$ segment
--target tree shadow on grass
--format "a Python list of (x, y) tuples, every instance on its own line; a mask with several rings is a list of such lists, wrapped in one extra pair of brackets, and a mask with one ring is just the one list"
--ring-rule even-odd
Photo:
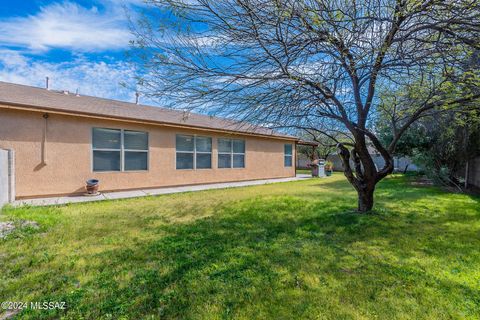
[[(69, 293), (52, 294), (53, 301), (67, 301), (69, 306), (67, 317), (99, 318), (109, 314), (114, 318), (141, 318), (149, 316), (166, 319), (211, 318), (270, 318), (275, 319), (314, 318), (320, 314), (326, 318), (367, 316), (373, 311), (384, 315), (404, 312), (406, 316), (422, 318), (479, 314), (480, 291), (469, 284), (441, 274), (437, 266), (450, 267), (453, 259), (463, 260), (461, 268), (478, 267), (478, 229), (470, 228), (472, 216), (458, 212), (448, 213), (434, 220), (420, 217), (410, 223), (397, 216), (364, 216), (351, 213), (335, 201), (314, 201), (307, 203), (302, 198), (282, 196), (257, 198), (234, 202), (217, 209), (214, 216), (186, 223), (147, 227), (145, 232), (159, 235), (156, 239), (91, 256), (104, 262), (98, 271), (98, 276)], [(417, 259), (432, 260), (434, 270), (427, 270)], [(59, 315), (54, 313), (41, 313), (46, 317)], [(459, 309), (452, 310), (451, 303)], [(475, 239), (464, 245), (467, 239)]]
[[(434, 208), (439, 199), (446, 200), (449, 196), (453, 197), (458, 196), (462, 197), (462, 201), (469, 202), (464, 199), (470, 200), (469, 207), (473, 207), (471, 202), (475, 202), (474, 206), (478, 206), (478, 211), (480, 211), (480, 197), (475, 195), (452, 193), (435, 186), (412, 186), (408, 184), (417, 177), (399, 174), (390, 176), (378, 183), (375, 193), (375, 203), (373, 213), (385, 213), (391, 210), (392, 206), (401, 205), (407, 208), (417, 203), (423, 203), (423, 205), (419, 204), (417, 209), (424, 209), (424, 211), (432, 211), (433, 214), (439, 208)], [(310, 192), (302, 192), (294, 193), (295, 196), (302, 197), (306, 199), (315, 199), (324, 194), (339, 201), (347, 200), (351, 205), (351, 210), (355, 210), (357, 198), (356, 192), (352, 186), (345, 180), (335, 180), (333, 181), (322, 181), (318, 183), (312, 184)], [(458, 209), (458, 201), (450, 201), (452, 202), (443, 201), (441, 205), (443, 210), (450, 211)], [(412, 213), (417, 213), (412, 209)]]
[[(438, 192), (430, 189), (410, 190), (404, 186), (404, 178), (392, 178), (385, 181), (378, 190), (379, 214), (366, 216), (353, 213), (355, 197), (350, 185), (344, 181), (323, 182), (288, 196), (265, 196), (212, 206), (212, 216), (192, 221), (181, 220), (196, 211), (205, 212), (196, 202), (167, 217), (160, 215), (146, 217), (143, 232), (148, 235), (128, 246), (84, 257), (88, 261), (96, 261), (90, 267), (98, 274), (73, 290), (71, 284), (77, 279), (65, 277), (52, 286), (51, 294), (37, 299), (44, 301), (67, 301), (69, 308), (65, 313), (54, 311), (38, 313), (30, 310), (21, 314), (22, 318), (57, 318), (62, 315), (68, 318), (122, 318), (133, 319), (150, 317), (166, 319), (213, 318), (302, 319), (315, 318), (319, 315), (329, 318), (350, 318), (369, 317), (376, 314), (384, 318), (429, 318), (474, 317), (480, 314), (480, 293), (470, 274), (480, 266), (479, 245), (478, 214), (459, 206), (457, 202), (447, 203), (443, 213), (434, 215), (420, 214), (414, 203), (434, 199)], [(412, 205), (385, 209), (392, 194), (397, 194), (398, 188), (406, 189), (400, 199)], [(319, 196), (319, 192), (326, 192), (327, 196)], [(145, 210), (156, 210), (153, 205)]]

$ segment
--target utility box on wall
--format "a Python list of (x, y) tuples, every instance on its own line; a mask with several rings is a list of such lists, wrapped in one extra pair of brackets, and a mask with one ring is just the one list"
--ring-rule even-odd
[(7, 203), (13, 202), (15, 199), (15, 174), (14, 167), (15, 169), (14, 160), (14, 154), (13, 150), (8, 150), (0, 149), (0, 208)]

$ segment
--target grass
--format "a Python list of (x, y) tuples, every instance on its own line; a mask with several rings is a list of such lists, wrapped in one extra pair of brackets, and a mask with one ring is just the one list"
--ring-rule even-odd
[(356, 204), (355, 193), (340, 174), (328, 178), (233, 189), (217, 190), (124, 200), (70, 205), (61, 207), (4, 209), (4, 219), (28, 219), (38, 221), (42, 227), (39, 231), (18, 232), (0, 243), (0, 301), (66, 301), (68, 309), (43, 311), (25, 310), (17, 317), (24, 319), (347, 319), (480, 319), (480, 198), (466, 195), (447, 193), (435, 188), (411, 186), (408, 177), (397, 175), (384, 180), (377, 189), (375, 215), (358, 215), (352, 211)]
[(310, 169), (298, 169), (297, 167), (296, 172), (296, 174), (311, 174), (312, 172), (312, 170)]

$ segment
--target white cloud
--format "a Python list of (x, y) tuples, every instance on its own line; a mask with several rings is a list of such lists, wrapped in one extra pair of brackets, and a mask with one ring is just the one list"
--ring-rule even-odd
[(67, 49), (79, 52), (88, 52), (126, 48), (129, 41), (132, 37), (126, 25), (126, 18), (124, 13), (121, 9), (121, 4), (130, 5), (141, 1), (132, 0), (111, 2), (113, 1), (103, 1), (106, 9), (100, 12), (97, 7), (86, 8), (71, 2), (54, 3), (40, 8), (39, 12), (33, 15), (3, 19), (0, 23), (0, 46), (15, 46), (38, 52), (43, 52), (53, 48)]
[(133, 77), (135, 72), (133, 66), (123, 61), (118, 61), (110, 63), (102, 62), (93, 62), (80, 57), (68, 62), (56, 63), (37, 61), (23, 55), (14, 51), (4, 50), (0, 52), (0, 81), (10, 82), (41, 87), (45, 86), (45, 76), (49, 76), (51, 80), (51, 88), (59, 90), (68, 90), (74, 93), (78, 88), (80, 94), (121, 100), (133, 102), (135, 98), (134, 90), (126, 88), (120, 85), (121, 81), (134, 88), (135, 82)]

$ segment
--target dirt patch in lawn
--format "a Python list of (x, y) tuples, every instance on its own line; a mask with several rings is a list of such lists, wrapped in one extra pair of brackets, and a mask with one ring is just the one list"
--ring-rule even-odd
[(15, 230), (29, 228), (36, 229), (40, 228), (39, 227), (38, 223), (34, 221), (24, 220), (21, 220), (17, 221), (10, 221), (0, 222), (0, 239), (3, 239), (14, 232)]

